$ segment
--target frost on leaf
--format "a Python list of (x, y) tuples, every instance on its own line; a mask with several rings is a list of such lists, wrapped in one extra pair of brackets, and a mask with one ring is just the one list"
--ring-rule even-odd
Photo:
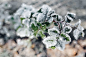
[(25, 26), (30, 27), (30, 19), (24, 19), (22, 22), (22, 24), (27, 25)]
[(61, 50), (61, 51), (65, 49), (65, 43), (63, 41), (59, 40), (58, 40), (56, 46), (55, 47), (60, 50)]
[(26, 28), (22, 28), (22, 27), (17, 30), (17, 35), (21, 37), (26, 37), (26, 36), (30, 38), (33, 38), (34, 37), (33, 32), (29, 29), (25, 27)]
[(54, 14), (54, 10), (52, 10), (48, 5), (44, 5), (40, 8), (41, 9), (37, 11), (41, 11), (37, 13), (39, 14), (35, 14), (39, 16), (36, 16), (38, 22), (39, 21), (42, 23), (46, 21), (48, 21), (50, 24), (53, 20), (52, 14)]
[(74, 20), (72, 19), (75, 19), (76, 14), (68, 12), (66, 16), (65, 17), (65, 21), (69, 23), (72, 21)]
[(57, 14), (56, 13), (56, 18), (53, 19), (56, 21), (62, 21), (65, 20), (61, 17), (63, 16), (61, 16)]
[(79, 27), (77, 26), (81, 24), (81, 20), (79, 19), (80, 20), (76, 23), (75, 24), (74, 26), (77, 27)]
[(43, 41), (43, 42), (46, 46), (48, 48), (56, 45), (57, 41), (56, 40), (56, 36), (52, 35), (54, 36), (49, 36), (44, 38)]
[(83, 29), (84, 31), (83, 26), (82, 28), (79, 24), (78, 28), (73, 31), (73, 36), (74, 34), (75, 39), (77, 39), (81, 36), (84, 37), (84, 34)]
[(43, 13), (39, 13), (37, 17), (37, 22), (41, 22), (41, 23), (45, 21), (46, 19), (45, 15)]
[(26, 18), (30, 18), (31, 14), (31, 11), (24, 11), (26, 12), (22, 13), (21, 17)]
[(48, 29), (49, 36), (50, 35), (57, 35), (58, 36), (60, 32), (59, 31), (57, 28), (53, 27), (54, 28)]
[(46, 14), (52, 10), (48, 5), (43, 5), (41, 8), (42, 13), (45, 14)]
[(66, 44), (70, 43), (71, 41), (71, 39), (69, 35), (64, 33), (62, 33), (60, 37), (59, 35), (59, 39), (65, 43)]
[[(73, 26), (70, 22), (74, 20), (75, 18), (75, 14), (73, 13), (68, 12), (65, 17), (66, 18), (62, 18), (62, 16), (59, 16), (61, 15), (55, 13), (55, 11), (51, 9), (48, 5), (44, 5), (40, 8), (39, 9), (39, 10), (34, 9), (32, 6), (29, 6), (25, 4), (21, 4), (23, 5), (18, 9), (14, 15), (13, 19), (15, 20), (20, 19), (21, 22), (18, 22), (21, 24), (18, 24), (24, 27), (20, 27), (17, 31), (17, 35), (22, 36), (20, 37), (24, 37), (26, 36), (32, 38), (35, 36), (35, 38), (40, 37), (44, 40), (42, 41), (46, 46), (47, 48), (51, 48), (53, 49), (58, 48), (60, 50), (64, 50), (65, 46), (65, 44), (69, 44), (67, 43), (71, 42), (71, 39), (69, 35), (67, 34), (71, 33), (73, 27), (74, 28), (76, 29), (74, 30), (73, 33), (74, 36), (77, 40), (79, 36), (84, 36), (84, 31), (83, 33), (84, 28), (79, 24), (81, 24), (81, 20), (80, 20), (74, 25)], [(46, 35), (47, 34), (49, 35)]]
[[(20, 8), (17, 10), (15, 14), (18, 15), (20, 15), (26, 11), (31, 11), (35, 12), (36, 11), (30, 4), (29, 6), (25, 4), (22, 4)], [(28, 15), (28, 14), (27, 13), (27, 15)]]
[(84, 28), (79, 24), (81, 24), (81, 20), (79, 18), (79, 21), (74, 25), (78, 28), (73, 31), (73, 36), (74, 34), (75, 39), (77, 39), (81, 36), (84, 37), (84, 31), (83, 33)]
[(70, 33), (72, 30), (73, 29), (69, 26), (65, 26), (63, 29), (63, 32), (66, 33)]

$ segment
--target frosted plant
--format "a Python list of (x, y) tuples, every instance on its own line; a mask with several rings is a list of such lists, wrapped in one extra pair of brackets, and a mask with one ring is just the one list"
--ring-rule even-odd
[[(81, 20), (78, 20), (80, 21), (74, 24), (76, 25), (72, 25), (71, 23), (75, 18), (76, 14), (68, 12), (65, 17), (66, 18), (62, 18), (62, 16), (59, 16), (61, 15), (55, 13), (55, 11), (51, 9), (48, 5), (44, 5), (40, 8), (38, 9), (40, 10), (37, 10), (30, 6), (23, 4), (21, 8), (18, 9), (17, 14), (21, 15), (20, 16), (21, 24), (18, 29), (17, 31), (17, 35), (22, 36), (20, 37), (24, 37), (26, 36), (32, 39), (32, 38), (36, 38), (40, 37), (44, 40), (42, 42), (47, 46), (45, 47), (54, 49), (56, 48), (60, 50), (64, 50), (65, 48), (65, 44), (67, 44), (71, 42), (71, 37), (70, 39), (69, 33), (71, 33), (73, 27), (74, 28), (76, 29), (73, 31), (73, 34), (76, 40), (77, 38), (78, 40), (79, 36), (83, 36), (84, 38), (84, 31), (83, 33), (84, 28), (79, 24), (81, 24)], [(31, 11), (30, 9), (31, 7)], [(52, 25), (54, 26), (51, 26)]]
[(75, 38), (76, 39), (77, 39), (81, 36), (85, 37), (84, 36), (84, 31), (83, 33), (84, 28), (79, 24), (81, 24), (81, 20), (79, 18), (79, 21), (74, 25), (77, 25), (77, 27), (74, 31), (73, 34)]

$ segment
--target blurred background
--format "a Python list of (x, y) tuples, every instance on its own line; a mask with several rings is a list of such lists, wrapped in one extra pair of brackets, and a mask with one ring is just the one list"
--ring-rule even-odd
[[(77, 19), (81, 19), (82, 23), (80, 24), (85, 28), (84, 33), (85, 31), (85, 36), (83, 37), (81, 37), (77, 40), (72, 40), (72, 42), (70, 44), (66, 45), (66, 47), (64, 51), (61, 51), (57, 49), (54, 50), (50, 49), (46, 49), (44, 45), (41, 41), (41, 39), (35, 39), (31, 40), (31, 43), (29, 40), (27, 41), (27, 37), (21, 38), (19, 36), (13, 35), (11, 37), (7, 37), (6, 34), (2, 33), (1, 34), (2, 29), (0, 29), (0, 57), (86, 57), (86, 0), (0, 0), (0, 4), (7, 3), (11, 5), (12, 7), (8, 9), (10, 15), (11, 15), (16, 12), (16, 10), (20, 7), (22, 3), (24, 3), (28, 5), (31, 5), (37, 9), (41, 7), (43, 4), (47, 4), (48, 5), (53, 9), (54, 9), (56, 13), (60, 15), (65, 16), (67, 12), (71, 12), (76, 13), (76, 20), (75, 20), (71, 23), (73, 24), (79, 20)], [(8, 24), (4, 25), (4, 23), (2, 27), (4, 26), (8, 28), (9, 28)], [(28, 46), (26, 46), (27, 43), (26, 44), (26, 40), (28, 43)], [(11, 28), (11, 32), (15, 33), (12, 30)], [(70, 34), (72, 38), (74, 37)], [(5, 16), (4, 17), (5, 19)]]

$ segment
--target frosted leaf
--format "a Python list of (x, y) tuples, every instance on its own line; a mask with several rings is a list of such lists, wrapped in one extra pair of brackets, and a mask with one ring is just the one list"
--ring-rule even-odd
[(37, 18), (37, 22), (41, 22), (41, 23), (45, 21), (46, 19), (45, 15), (43, 13), (39, 13)]
[(22, 22), (22, 24), (27, 25), (25, 26), (30, 27), (30, 19), (24, 19)]
[(65, 21), (69, 23), (72, 21), (74, 20), (70, 17), (68, 16), (65, 16)]
[(59, 31), (56, 27), (52, 27), (54, 28), (48, 29), (49, 36), (50, 35), (57, 35), (58, 36), (60, 32)]
[(20, 7), (22, 8), (20, 8), (16, 11), (17, 12), (13, 14), (17, 15), (21, 15), (24, 11), (24, 8)]
[(26, 18), (30, 18), (31, 15), (31, 11), (26, 11), (22, 13), (21, 17)]
[(59, 37), (59, 39), (65, 43), (66, 44), (70, 43), (71, 41), (71, 39), (69, 35), (64, 33), (62, 33)]
[(78, 25), (77, 29), (81, 31), (85, 30), (84, 29), (81, 25)]
[(54, 17), (52, 15), (54, 14), (54, 10), (48, 12), (46, 20), (50, 23), (53, 21)]
[(38, 18), (37, 17), (39, 13), (35, 13), (31, 16)]
[(31, 24), (35, 24), (36, 26), (35, 21), (32, 17), (32, 19), (25, 19), (22, 21), (22, 25), (23, 24), (29, 28), (30, 26), (31, 28)]
[(50, 23), (53, 21), (53, 17), (49, 17), (48, 20), (49, 24)]
[(69, 26), (65, 26), (63, 29), (63, 32), (66, 33), (70, 33), (72, 30), (73, 29)]
[(65, 17), (65, 21), (69, 23), (72, 21), (74, 20), (72, 19), (75, 19), (76, 14), (68, 12), (66, 16)]
[(19, 28), (17, 31), (17, 35), (21, 37), (25, 37), (26, 36), (24, 28)]
[[(27, 11), (31, 11), (35, 12), (36, 11), (30, 4), (29, 6), (25, 4), (22, 4), (20, 8), (16, 11), (15, 15), (20, 15), (24, 12)], [(28, 14), (27, 13), (27, 15), (28, 15)]]
[(73, 35), (75, 38), (76, 39), (80, 38), (79, 37), (79, 31), (80, 30), (76, 29), (73, 31)]
[(43, 5), (40, 10), (41, 10), (41, 13), (39, 13), (37, 18), (38, 20), (43, 22), (48, 21), (50, 24), (53, 20), (52, 14), (54, 14), (54, 10), (52, 10), (49, 6), (45, 5)]
[(52, 14), (56, 13), (54, 12), (56, 11), (52, 10), (48, 12), (47, 15), (48, 17), (52, 16)]
[(57, 42), (56, 40), (56, 36), (47, 36), (49, 37), (45, 37), (42, 42), (46, 45), (47, 49), (48, 48), (52, 46), (55, 46)]
[(62, 16), (58, 15), (57, 21), (63, 21), (63, 20)]
[(73, 19), (75, 19), (76, 14), (75, 13), (67, 12), (67, 15)]
[(43, 22), (48, 21), (50, 24), (53, 20), (53, 17), (48, 17), (42, 13), (39, 13), (37, 17), (36, 15), (37, 19), (37, 21), (43, 23)]
[(75, 39), (77, 39), (81, 36), (84, 37), (84, 32), (83, 31), (84, 29), (81, 25), (81, 20), (79, 18), (79, 20), (74, 26), (78, 28), (73, 31), (73, 36), (74, 34)]
[(81, 20), (79, 18), (79, 21), (77, 23), (76, 22), (74, 26), (76, 27), (81, 24)]
[(58, 14), (54, 13), (51, 15), (54, 19), (56, 19)]
[(41, 8), (41, 10), (43, 14), (47, 14), (49, 10), (50, 12), (52, 9), (47, 5), (43, 5)]
[(18, 29), (16, 34), (21, 37), (25, 37), (26, 36), (32, 39), (34, 37), (33, 33), (30, 29), (26, 28), (20, 28)]
[(63, 51), (65, 48), (65, 43), (63, 42), (64, 41), (58, 40), (56, 46), (55, 47), (60, 50)]
[(57, 18), (53, 20), (58, 21), (63, 21), (63, 20), (62, 16), (58, 15), (57, 14)]
[(36, 23), (34, 18), (33, 18), (31, 19), (30, 20), (30, 27), (32, 23), (33, 24), (36, 26)]
[(77, 29), (76, 28), (73, 32), (73, 37), (74, 35), (75, 39), (77, 39), (81, 36), (84, 37), (84, 32)]

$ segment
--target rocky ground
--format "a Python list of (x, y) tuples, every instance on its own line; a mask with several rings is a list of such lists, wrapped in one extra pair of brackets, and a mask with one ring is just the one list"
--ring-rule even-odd
[[(80, 37), (80, 39), (76, 41), (77, 40), (73, 40), (72, 43), (68, 44), (67, 46), (66, 44), (66, 47), (64, 51), (60, 51), (56, 49), (54, 50), (50, 49), (46, 49), (42, 42), (41, 43), (41, 39), (37, 39), (29, 40), (26, 38), (19, 39), (21, 38), (19, 37), (14, 37), (13, 39), (9, 38), (7, 41), (5, 35), (0, 34), (0, 57), (86, 57), (86, 35), (85, 36), (84, 38)], [(65, 16), (65, 15), (68, 11), (76, 13), (76, 17), (77, 21), (76, 19), (73, 23), (72, 21), (73, 24), (80, 19), (82, 20), (82, 26), (86, 29), (86, 25), (85, 26), (86, 22), (86, 0), (0, 0), (0, 3), (8, 2), (9, 3), (12, 5), (12, 8), (8, 9), (10, 10), (10, 14), (12, 14), (19, 8), (22, 3), (25, 3), (29, 5), (33, 5), (35, 8), (39, 8), (40, 7), (44, 4), (46, 4), (50, 6), (50, 7), (56, 11), (56, 13), (61, 14), (59, 15)], [(85, 34), (86, 34), (86, 30), (85, 30), (84, 29)]]

